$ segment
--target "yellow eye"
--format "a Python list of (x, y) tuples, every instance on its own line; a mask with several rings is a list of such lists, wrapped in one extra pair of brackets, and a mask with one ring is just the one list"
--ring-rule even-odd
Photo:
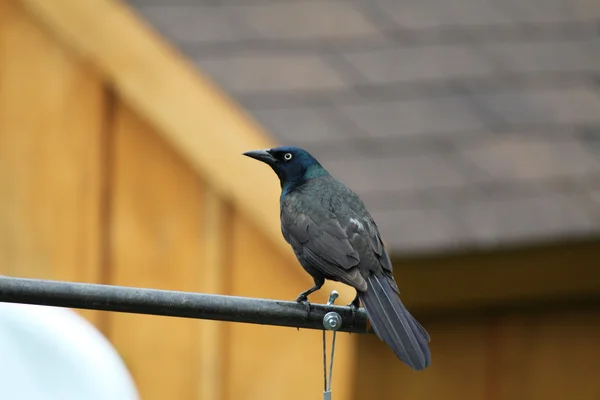
[(290, 161), (292, 159), (293, 155), (290, 153), (285, 153), (283, 158), (284, 158), (285, 161)]

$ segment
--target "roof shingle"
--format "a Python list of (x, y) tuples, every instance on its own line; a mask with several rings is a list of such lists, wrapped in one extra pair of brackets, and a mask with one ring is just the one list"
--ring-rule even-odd
[(198, 66), (226, 89), (234, 93), (253, 91), (285, 91), (294, 92), (319, 91), (344, 88), (346, 85), (341, 74), (329, 65), (318, 55), (303, 55), (285, 56), (274, 54), (254, 54), (220, 58), (202, 59), (198, 61)]
[(600, 3), (596, 0), (458, 0), (452, 3), (442, 0), (359, 0), (349, 1), (240, 0), (128, 0), (148, 20), (256, 117), (281, 143), (301, 145), (316, 155), (330, 171), (362, 196), (394, 252), (432, 251), (469, 246), (487, 246), (600, 234), (600, 32)]

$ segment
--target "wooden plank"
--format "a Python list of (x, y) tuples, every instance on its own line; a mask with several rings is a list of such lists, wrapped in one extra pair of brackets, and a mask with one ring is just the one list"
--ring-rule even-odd
[[(320, 331), (314, 331), (241, 324), (231, 324), (229, 328), (228, 371), (228, 381), (226, 399), (296, 399), (319, 398), (322, 392), (322, 343)], [(231, 291), (237, 295), (278, 299), (294, 299), (299, 293), (307, 288), (302, 280), (290, 281), (286, 269), (300, 266), (286, 264), (281, 254), (274, 250), (271, 244), (253, 224), (237, 213), (234, 224), (234, 230), (231, 241), (232, 266), (231, 281)], [(358, 335), (340, 334), (337, 340), (333, 384), (334, 398), (347, 399), (352, 398), (353, 384), (350, 379), (354, 376), (355, 360), (355, 341)], [(347, 302), (351, 301), (351, 296), (341, 300)]]
[(449, 399), (475, 399), (498, 400), (529, 399), (533, 400), (569, 398), (587, 400), (597, 399), (600, 392), (600, 383), (596, 378), (600, 372), (600, 360), (597, 356), (600, 352), (600, 309), (591, 307), (576, 309), (549, 309), (539, 312), (515, 312), (501, 315), (495, 314), (427, 319), (422, 322), (431, 334), (432, 364), (427, 370), (418, 373), (410, 370), (398, 362), (387, 348), (374, 337), (360, 337), (359, 342), (358, 359), (357, 398), (416, 398), (424, 400)]
[[(204, 260), (203, 248), (205, 229), (203, 202), (203, 186), (195, 174), (149, 126), (140, 120), (120, 102), (116, 112), (113, 166), (113, 177), (110, 261), (112, 268), (112, 284), (199, 292)], [(143, 399), (197, 399), (199, 370), (198, 345), (203, 341), (197, 320), (113, 313), (110, 317), (109, 337), (120, 353), (133, 375)]]
[(600, 382), (597, 378), (600, 374), (600, 308), (591, 309), (549, 310), (540, 313), (514, 314), (505, 316), (500, 319), (496, 329), (496, 335), (501, 339), (497, 341), (496, 391), (491, 400), (532, 399), (530, 400), (567, 399), (596, 400), (600, 394)]
[(600, 257), (600, 242), (596, 241), (534, 247), (522, 249), (504, 249), (500, 251), (486, 252), (415, 259), (395, 260), (395, 272), (404, 300), (411, 310), (434, 312), (452, 309), (464, 309), (509, 303), (523, 303), (547, 300), (556, 300), (600, 295), (600, 271), (597, 261)]
[(284, 253), (291, 253), (281, 240), (278, 221), (278, 185), (271, 171), (239, 155), (244, 151), (272, 146), (272, 142), (244, 113), (192, 67), (159, 36), (153, 32), (124, 5), (117, 1), (97, 0), (66, 0), (62, 1), (20, 0), (22, 4), (42, 21), (53, 33), (91, 59), (115, 85), (116, 90), (137, 113), (147, 118), (160, 134), (164, 135), (219, 194), (233, 199), (237, 207), (244, 209), (266, 234)]
[[(211, 188), (206, 188), (204, 196), (204, 262), (201, 269), (200, 290), (205, 293), (223, 294), (229, 292), (229, 276), (231, 272), (230, 244), (229, 243), (232, 225), (232, 210)], [(200, 361), (199, 380), (199, 399), (222, 399), (224, 391), (227, 385), (226, 366), (226, 350), (229, 331), (225, 323), (218, 321), (199, 321), (199, 327), (201, 331), (198, 357)]]
[(432, 400), (442, 399), (446, 400), (485, 399), (487, 377), (486, 364), (488, 357), (487, 352), (488, 328), (485, 322), (470, 317), (456, 320), (420, 320), (431, 335), (432, 364), (426, 370), (415, 372), (399, 361), (391, 351), (375, 336), (360, 336), (358, 346), (358, 374), (355, 380), (358, 399), (409, 399)]
[[(0, 5), (0, 185), (2, 189), (0, 200), (0, 272), (8, 275), (90, 282), (101, 282), (100, 250), (101, 229), (101, 183), (103, 179), (103, 121), (105, 110), (103, 85), (98, 75), (87, 65), (47, 35), (29, 15), (11, 1), (1, 0)], [(81, 312), (96, 323), (98, 314), (91, 312)]]
[[(274, 144), (252, 119), (182, 57), (128, 8), (119, 1), (103, 0), (67, 0), (56, 2), (41, 0), (14, 0), (20, 2), (54, 34), (93, 62), (115, 86), (115, 90), (136, 113), (145, 118), (158, 134), (163, 135), (220, 196), (230, 201), (248, 217), (274, 246), (273, 250), (282, 253), (286, 263), (296, 263), (293, 254), (281, 236), (279, 218), (279, 184), (270, 169), (242, 156), (242, 152), (252, 149), (270, 147)], [(349, 288), (327, 282), (323, 292), (314, 294), (313, 301), (325, 301), (327, 294), (334, 288), (346, 293), (352, 292)], [(300, 268), (287, 269), (293, 279), (302, 280), (307, 287), (313, 282)]]

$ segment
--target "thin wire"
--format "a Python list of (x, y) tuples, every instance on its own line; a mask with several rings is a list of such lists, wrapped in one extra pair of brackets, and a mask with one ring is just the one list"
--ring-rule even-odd
[(331, 390), (332, 376), (335, 349), (336, 335), (337, 331), (333, 331), (332, 346), (330, 362), (330, 366), (329, 377), (328, 388), (329, 392)]
[(326, 393), (327, 389), (327, 369), (326, 350), (326, 330), (323, 330), (323, 335), (322, 333), (323, 339), (323, 353), (324, 381), (324, 390)]

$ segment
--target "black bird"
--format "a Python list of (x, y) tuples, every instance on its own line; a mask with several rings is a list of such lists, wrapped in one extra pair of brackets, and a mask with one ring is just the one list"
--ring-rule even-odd
[(296, 147), (287, 146), (263, 150), (249, 151), (242, 154), (268, 164), (273, 169), (279, 178), (281, 186), (280, 205), (281, 231), (285, 239), (291, 246), (302, 267), (313, 277), (315, 285), (299, 295), (296, 301), (307, 302), (307, 296), (321, 288), (326, 279), (342, 282), (355, 288), (358, 294), (350, 305), (357, 308), (361, 300), (377, 336), (387, 344), (402, 361), (415, 370), (425, 369), (430, 363), (429, 336), (427, 332), (404, 306), (399, 297), (399, 290), (393, 276), (392, 264), (383, 244), (378, 228), (358, 195), (337, 180), (308, 152)]

